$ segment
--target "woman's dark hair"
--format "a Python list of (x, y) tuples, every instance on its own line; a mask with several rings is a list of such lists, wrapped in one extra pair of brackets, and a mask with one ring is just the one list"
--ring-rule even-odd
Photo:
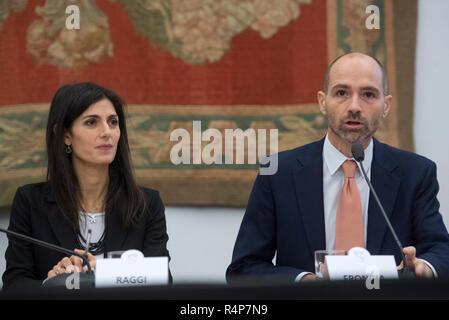
[(70, 131), (74, 120), (80, 116), (89, 106), (105, 98), (111, 101), (119, 118), (120, 135), (116, 155), (113, 161), (109, 166), (109, 183), (106, 196), (105, 207), (106, 214), (114, 213), (121, 215), (122, 223), (126, 228), (134, 226), (145, 209), (146, 205), (144, 191), (137, 185), (132, 171), (124, 111), (125, 104), (119, 96), (112, 91), (90, 82), (65, 85), (59, 88), (52, 100), (49, 113), (46, 136), (48, 162), (47, 177), (63, 215), (75, 232), (79, 230), (79, 213), (82, 209), (80, 200), (81, 195), (79, 183), (72, 164), (72, 155), (66, 153), (66, 146), (64, 142), (65, 130)]

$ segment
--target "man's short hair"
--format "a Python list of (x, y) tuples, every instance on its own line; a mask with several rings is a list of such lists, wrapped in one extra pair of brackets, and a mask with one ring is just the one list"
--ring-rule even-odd
[[(382, 64), (374, 57), (364, 54), (359, 54), (364, 55), (372, 58), (378, 65), (381, 69), (382, 73), (382, 75), (383, 95), (386, 96), (388, 95), (388, 78), (385, 70)], [(326, 73), (324, 81), (324, 85), (323, 90), (325, 94), (327, 94), (329, 82), (329, 78), (331, 69), (336, 62), (341, 58), (347, 55), (354, 53), (355, 52), (349, 52), (351, 53), (346, 53), (334, 59), (328, 67)]]

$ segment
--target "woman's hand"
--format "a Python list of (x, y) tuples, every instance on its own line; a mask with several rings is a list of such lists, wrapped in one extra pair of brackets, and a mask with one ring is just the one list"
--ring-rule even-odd
[[(52, 278), (59, 274), (77, 272), (85, 272), (88, 270), (87, 266), (82, 267), (83, 261), (78, 256), (72, 255), (70, 258), (66, 257), (64, 258), (48, 272), (48, 279)], [(88, 253), (88, 261), (92, 269), (94, 270), (96, 266), (96, 258), (92, 254)], [(73, 250), (82, 256), (86, 251), (78, 249)]]

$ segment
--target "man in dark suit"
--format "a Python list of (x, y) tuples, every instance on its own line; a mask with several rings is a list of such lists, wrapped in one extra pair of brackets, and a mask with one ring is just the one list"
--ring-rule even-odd
[[(232, 261), (226, 272), (227, 280), (231, 281), (241, 276), (291, 282), (315, 279), (314, 269), (314, 250), (348, 249), (354, 246), (363, 246), (373, 255), (394, 255), (397, 264), (401, 264), (401, 253), (361, 173), (353, 159), (350, 145), (355, 141), (361, 142), (365, 150), (364, 166), (392, 224), (401, 242), (408, 267), (419, 277), (440, 277), (449, 275), (449, 235), (443, 223), (437, 198), (438, 188), (435, 163), (426, 158), (382, 144), (373, 137), (381, 122), (387, 115), (391, 106), (392, 96), (388, 94), (387, 78), (383, 67), (375, 58), (359, 53), (351, 53), (337, 58), (328, 68), (323, 91), (317, 93), (321, 113), (328, 118), (328, 131), (326, 137), (319, 141), (278, 154), (278, 171), (273, 175), (257, 175), (235, 245)], [(345, 203), (349, 203), (350, 209), (345, 211)], [(276, 263), (272, 262), (276, 254)]]

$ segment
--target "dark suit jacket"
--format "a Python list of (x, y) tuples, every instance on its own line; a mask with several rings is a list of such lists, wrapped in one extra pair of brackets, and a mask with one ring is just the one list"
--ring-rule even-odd
[[(228, 282), (239, 276), (254, 276), (259, 279), (265, 275), (271, 280), (293, 282), (296, 276), (303, 271), (314, 272), (314, 251), (325, 249), (325, 236), (323, 190), (323, 163), (322, 154), (324, 139), (299, 148), (279, 153), (278, 158), (278, 172), (273, 175), (258, 176), (255, 181), (235, 245), (232, 261), (226, 272)], [(439, 276), (449, 276), (449, 237), (439, 212), (439, 203), (437, 199), (438, 187), (435, 164), (424, 157), (383, 144), (374, 139), (374, 146), (371, 170), (371, 181), (403, 246), (416, 246), (417, 257), (427, 260), (433, 265)], [(373, 255), (394, 255), (398, 265), (401, 260), (401, 254), (371, 193), (369, 201), (366, 249)], [(276, 252), (276, 265), (271, 264)]]
[[(69, 249), (77, 248), (77, 235), (62, 216), (48, 182), (31, 184), (18, 188), (13, 203), (11, 210), (9, 229)], [(119, 250), (138, 249), (146, 256), (169, 256), (166, 245), (169, 237), (166, 232), (165, 209), (158, 192), (150, 189), (144, 188), (147, 198), (147, 210), (136, 227), (131, 229), (125, 229), (122, 225), (119, 215), (113, 214), (106, 215), (106, 221), (105, 252)], [(47, 278), (48, 273), (65, 255), (61, 253), (14, 238), (9, 237), (9, 244), (5, 254), (6, 262), (6, 270), (3, 275), (3, 282), (4, 288), (30, 286), (39, 288), (43, 280)]]

